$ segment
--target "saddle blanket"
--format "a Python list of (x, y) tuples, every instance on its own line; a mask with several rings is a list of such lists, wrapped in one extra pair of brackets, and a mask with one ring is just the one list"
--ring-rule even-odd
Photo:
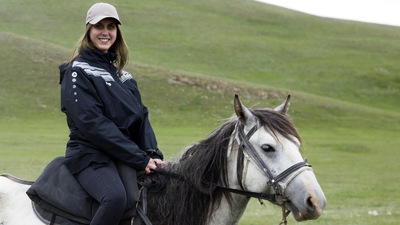
[[(53, 214), (75, 222), (77, 223), (68, 223), (60, 218), (58, 218), (58, 224), (89, 224), (92, 218), (99, 207), (99, 203), (92, 198), (83, 188), (69, 171), (64, 164), (65, 157), (57, 157), (48, 165), (39, 177), (28, 190), (27, 194), (33, 202), (35, 211), (40, 213), (47, 220), (51, 220)], [(122, 163), (117, 163), (117, 167), (123, 183), (127, 192), (127, 197), (128, 201), (125, 212), (123, 215), (122, 220), (128, 221), (136, 215), (136, 207), (139, 200), (139, 193), (136, 174), (136, 171), (130, 167)]]

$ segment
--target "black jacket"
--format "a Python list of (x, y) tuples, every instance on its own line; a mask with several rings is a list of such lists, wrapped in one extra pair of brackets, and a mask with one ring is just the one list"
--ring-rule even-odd
[[(61, 111), (65, 113), (70, 131), (70, 140), (68, 141), (66, 153), (68, 167), (72, 173), (76, 173), (85, 168), (92, 162), (101, 163), (106, 163), (110, 160), (119, 160), (136, 169), (143, 170), (151, 158), (163, 158), (162, 153), (158, 150), (155, 135), (148, 119), (148, 112), (142, 101), (136, 82), (129, 73), (125, 72), (120, 78), (117, 73), (117, 69), (112, 63), (117, 55), (113, 53), (105, 53), (95, 50), (86, 49), (81, 52), (80, 56), (69, 65), (65, 64), (60, 66), (61, 100)], [(149, 149), (155, 150), (150, 154)]]

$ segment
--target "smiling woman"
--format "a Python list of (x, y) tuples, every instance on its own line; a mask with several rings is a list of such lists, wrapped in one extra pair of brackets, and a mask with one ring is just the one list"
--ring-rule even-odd
[(96, 48), (101, 51), (107, 53), (108, 51), (115, 42), (117, 35), (117, 25), (115, 24), (115, 20), (110, 18), (107, 18), (100, 21), (96, 24), (93, 26), (91, 26), (90, 33), (90, 39)]
[(88, 10), (86, 18), (86, 29), (76, 48), (74, 57), (67, 63), (60, 66), (61, 93), (61, 109), (66, 115), (70, 133), (66, 151), (65, 165), (86, 192), (100, 204), (89, 225), (115, 225), (119, 223), (128, 201), (124, 185), (117, 166), (120, 162), (138, 171), (150, 172), (163, 164), (163, 155), (158, 148), (155, 135), (149, 121), (147, 108), (143, 105), (137, 83), (129, 73), (123, 70), (128, 60), (128, 48), (123, 38), (120, 28), (121, 22), (115, 7), (106, 3), (96, 3)]
[(119, 75), (121, 75), (124, 68), (128, 61), (128, 56), (129, 54), (127, 45), (124, 39), (119, 25), (121, 25), (121, 21), (114, 6), (106, 3), (95, 3), (88, 11), (86, 18), (86, 29), (79, 42), (75, 50), (74, 57), (70, 61), (70, 63), (78, 57), (84, 49), (93, 49), (101, 51), (105, 53), (109, 52), (116, 53), (116, 58), (112, 61), (118, 68)]

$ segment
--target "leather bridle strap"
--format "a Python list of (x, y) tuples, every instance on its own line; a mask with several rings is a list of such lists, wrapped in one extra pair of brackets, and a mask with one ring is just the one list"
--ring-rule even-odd
[(249, 151), (246, 151), (262, 171), (266, 174), (270, 181), (274, 178), (271, 172), (268, 168), (265, 163), (261, 158), (249, 141), (249, 140), (254, 133), (257, 129), (257, 125), (256, 125), (249, 131), (247, 135), (244, 134), (244, 125), (239, 123), (238, 128), (238, 132), (240, 143), (240, 148), (243, 152), (247, 149)]
[(251, 197), (254, 198), (266, 200), (271, 202), (275, 202), (276, 200), (276, 195), (274, 194), (264, 193), (247, 191), (236, 189), (225, 187), (217, 185), (216, 188), (233, 193), (245, 196), (251, 198)]
[(268, 182), (270, 186), (271, 185), (274, 185), (274, 183), (277, 183), (284, 179), (291, 174), (303, 167), (310, 167), (312, 166), (304, 161), (303, 161), (296, 164), (295, 164), (284, 171), (274, 178)]

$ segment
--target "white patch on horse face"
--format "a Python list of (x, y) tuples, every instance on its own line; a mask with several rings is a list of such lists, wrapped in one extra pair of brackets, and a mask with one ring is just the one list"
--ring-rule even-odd
[[(254, 134), (250, 141), (253, 145), (268, 167), (273, 172), (275, 176), (279, 174), (288, 168), (296, 163), (303, 161), (303, 159), (300, 153), (299, 148), (300, 144), (298, 140), (294, 137), (295, 143), (279, 134), (278, 133), (276, 137), (263, 127), (262, 127)], [(275, 150), (271, 152), (266, 152), (260, 147), (266, 144), (270, 146)]]

